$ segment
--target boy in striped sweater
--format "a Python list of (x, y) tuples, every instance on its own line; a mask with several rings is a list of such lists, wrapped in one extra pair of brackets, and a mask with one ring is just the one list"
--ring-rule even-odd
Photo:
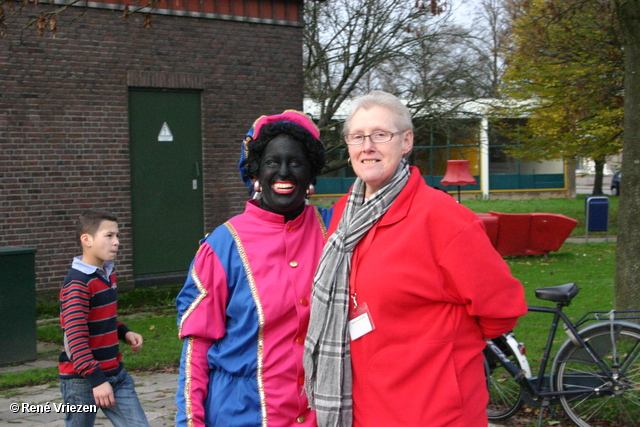
[(97, 407), (101, 408), (115, 427), (149, 426), (147, 420), (136, 393), (133, 380), (123, 367), (119, 350), (119, 339), (130, 345), (134, 353), (142, 349), (143, 339), (141, 335), (129, 330), (124, 323), (119, 322), (116, 315), (117, 299), (114, 263), (119, 244), (119, 231), (116, 217), (104, 211), (91, 210), (83, 213), (78, 222), (77, 234), (83, 255), (76, 257), (60, 291), (61, 320), (64, 336), (64, 350), (59, 357), (59, 372), (61, 392), (66, 407), (81, 408), (76, 411), (67, 411), (65, 418), (66, 426), (90, 427), (94, 425)]

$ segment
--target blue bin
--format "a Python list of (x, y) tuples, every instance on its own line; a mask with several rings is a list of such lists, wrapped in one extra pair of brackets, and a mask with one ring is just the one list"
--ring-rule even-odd
[(605, 196), (589, 196), (586, 200), (586, 221), (587, 231), (608, 231), (609, 215), (609, 199)]

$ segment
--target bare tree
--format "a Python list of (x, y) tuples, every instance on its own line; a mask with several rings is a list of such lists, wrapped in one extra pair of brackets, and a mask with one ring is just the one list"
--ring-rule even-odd
[[(28, 21), (23, 25), (22, 31), (33, 29), (41, 36), (48, 35), (52, 38), (57, 38), (59, 29), (57, 17), (64, 13), (69, 13), (73, 15), (72, 22), (82, 17), (87, 9), (87, 5), (85, 0), (67, 0), (67, 2), (61, 3), (50, 0), (40, 2), (40, 0), (23, 1), (11, 0), (0, 0), (0, 38), (6, 36), (7, 29), (8, 25), (14, 22), (23, 12), (28, 14)], [(122, 18), (127, 19), (133, 13), (153, 8), (160, 0), (146, 0), (138, 3), (134, 6), (130, 6), (126, 3), (122, 8)], [(151, 27), (151, 15), (146, 13), (142, 25), (147, 29)], [(27, 5), (29, 5), (29, 13), (24, 10)], [(32, 5), (35, 6), (35, 10), (36, 14), (33, 13)]]
[(504, 53), (508, 46), (508, 37), (511, 25), (508, 15), (504, 7), (504, 0), (482, 0), (475, 13), (475, 17), (469, 39), (469, 47), (479, 59), (475, 62), (478, 66), (478, 72), (482, 77), (477, 79), (476, 82), (488, 97), (498, 98), (500, 95), (498, 90), (505, 68)]
[[(323, 3), (307, 2), (305, 12), (306, 24), (304, 41), (305, 65), (305, 96), (320, 105), (318, 125), (323, 131), (330, 159), (333, 151), (341, 148), (339, 135), (335, 131), (332, 137), (325, 136), (335, 125), (334, 116), (345, 100), (373, 89), (384, 89), (405, 99), (415, 115), (430, 116), (436, 109), (442, 113), (436, 103), (445, 98), (471, 98), (479, 94), (474, 62), (478, 57), (464, 45), (468, 32), (451, 24), (449, 11), (445, 10), (434, 1), (384, 0), (334, 0)], [(346, 166), (346, 159), (341, 158), (329, 164), (328, 171)]]
[(321, 105), (320, 128), (328, 125), (337, 110), (345, 99), (356, 94), (363, 92), (372, 81), (386, 72), (393, 72), (393, 64), (402, 64), (411, 55), (418, 44), (436, 35), (444, 19), (443, 10), (432, 10), (430, 2), (403, 0), (335, 0), (326, 2), (305, 2), (306, 25), (304, 38), (305, 60), (305, 95)]

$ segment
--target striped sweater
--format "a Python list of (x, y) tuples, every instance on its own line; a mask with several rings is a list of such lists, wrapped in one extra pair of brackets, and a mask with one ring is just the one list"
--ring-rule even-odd
[(84, 377), (95, 387), (107, 381), (106, 377), (118, 374), (123, 366), (119, 349), (119, 339), (124, 340), (125, 335), (129, 330), (126, 325), (118, 321), (116, 316), (117, 298), (115, 274), (111, 274), (109, 283), (96, 272), (87, 274), (72, 268), (66, 278), (60, 292), (60, 317), (64, 335), (65, 348), (59, 358), (59, 378), (73, 378)]

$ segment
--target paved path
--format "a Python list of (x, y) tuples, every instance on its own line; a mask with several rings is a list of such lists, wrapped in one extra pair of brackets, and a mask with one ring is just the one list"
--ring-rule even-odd
[[(61, 393), (57, 384), (50, 384), (0, 391), (0, 425), (33, 426), (64, 427), (63, 415), (54, 411), (54, 402), (58, 405), (62, 403)], [(151, 427), (174, 426), (175, 405), (174, 400), (177, 381), (177, 373), (132, 373), (139, 398), (148, 418)], [(20, 404), (25, 403), (36, 405), (40, 408), (51, 408), (51, 413), (26, 413), (22, 411), (15, 413), (11, 412), (11, 404)], [(96, 426), (111, 426), (111, 424), (101, 411), (98, 411)]]
[(585, 236), (579, 237), (570, 237), (566, 239), (566, 242), (571, 243), (592, 243), (613, 242), (617, 242), (617, 235), (611, 235), (607, 237), (599, 235), (595, 237), (589, 235), (588, 240)]
[[(576, 176), (576, 194), (591, 194), (593, 190), (593, 184), (595, 179), (594, 175), (588, 175), (584, 176)], [(611, 195), (611, 187), (610, 189), (612, 175), (604, 175), (603, 178), (603, 184), (602, 188), (604, 195), (608, 196)]]

